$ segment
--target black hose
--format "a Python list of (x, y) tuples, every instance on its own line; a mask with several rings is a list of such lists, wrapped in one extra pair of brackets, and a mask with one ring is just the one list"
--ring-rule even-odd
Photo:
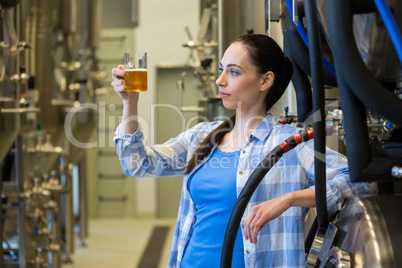
[(0, 9), (2, 8), (7, 9), (5, 8), (10, 8), (14, 7), (19, 4), (20, 0), (0, 0)]
[[(286, 30), (289, 38), (288, 47), (289, 45), (289, 50), (295, 61), (300, 67), (307, 75), (311, 76), (310, 66), (309, 59), (309, 51), (307, 47), (300, 36), (299, 32), (298, 32), (296, 27), (293, 22), (290, 14), (288, 9), (286, 7), (285, 11), (286, 17)], [(336, 76), (326, 68), (323, 68), (325, 85), (326, 84), (334, 87), (338, 87), (337, 86)]]
[(380, 115), (396, 124), (402, 125), (402, 100), (380, 84), (373, 76), (366, 67), (361, 58), (356, 45), (352, 27), (353, 23), (352, 4), (350, 0), (328, 0), (326, 4), (328, 26), (331, 46), (335, 61), (338, 61), (336, 72), (341, 75), (350, 88), (356, 96), (370, 110), (376, 111)]
[[(401, 14), (402, 10), (402, 1), (397, 1), (396, 4), (395, 10), (395, 14)], [(395, 18), (397, 25), (399, 29), (402, 29), (402, 16), (395, 16)]]
[[(281, 155), (279, 155), (275, 152), (271, 152), (268, 156), (264, 158), (262, 162), (257, 167), (248, 180), (245, 186), (241, 192), (236, 202), (230, 218), (228, 224), (226, 231), (223, 245), (222, 250), (221, 262), (220, 267), (225, 268), (231, 267), (234, 246), (238, 230), (241, 220), (243, 214), (252, 195), (259, 184), (266, 174), (276, 162), (280, 159)], [(273, 151), (278, 148), (276, 147)]]
[(307, 75), (300, 67), (294, 59), (290, 50), (290, 45), (288, 44), (290, 41), (289, 34), (286, 29), (283, 34), (284, 34), (284, 52), (291, 62), (293, 67), (293, 71), (291, 80), (293, 84), (296, 95), (297, 109), (297, 119), (299, 122), (303, 122), (309, 117), (312, 112), (312, 94), (310, 81)]
[(241, 192), (235, 204), (230, 217), (226, 231), (222, 249), (220, 268), (230, 268), (231, 266), (234, 246), (240, 222), (249, 201), (255, 190), (265, 175), (271, 168), (281, 157), (285, 153), (294, 148), (300, 143), (308, 141), (314, 137), (314, 133), (313, 129), (300, 131), (300, 133), (290, 137), (285, 141), (276, 147), (264, 158), (251, 175)]
[[(366, 110), (364, 105), (353, 93), (343, 79), (341, 75), (338, 75), (338, 83), (343, 113), (345, 114), (344, 121), (347, 141), (351, 141), (347, 145), (347, 152), (349, 169), (349, 173), (352, 181), (358, 181), (362, 170), (370, 163), (371, 159), (370, 143), (366, 121)], [(341, 68), (336, 59), (335, 64), (336, 68)]]
[(374, 1), (372, 0), (351, 0), (351, 6), (353, 14), (360, 14), (369, 13), (377, 11), (377, 9)]
[(317, 217), (319, 226), (326, 229), (328, 225), (328, 217), (326, 197), (326, 173), (325, 150), (326, 141), (325, 138), (325, 96), (323, 74), (323, 70), (321, 44), (319, 27), (318, 14), (315, 4), (315, 0), (305, 0), (304, 3), (307, 25), (307, 29), (309, 44), (309, 50), (313, 89), (313, 95), (314, 127), (315, 131), (314, 148), (315, 182), (315, 195), (317, 211)]
[(318, 223), (317, 217), (315, 217), (309, 230), (306, 236), (304, 245), (305, 249), (305, 253), (307, 254), (309, 253), (314, 240), (316, 234), (318, 229), (319, 228)]

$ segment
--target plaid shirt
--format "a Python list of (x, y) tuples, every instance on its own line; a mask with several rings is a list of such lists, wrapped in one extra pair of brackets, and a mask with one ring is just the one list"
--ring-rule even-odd
[[(114, 140), (124, 174), (136, 177), (154, 177), (178, 175), (183, 175), (185, 166), (200, 144), (210, 132), (216, 128), (221, 122), (201, 123), (163, 144), (150, 147), (144, 146), (143, 141), (144, 137), (140, 128), (132, 135), (119, 135), (122, 124), (117, 128)], [(245, 267), (305, 267), (303, 228), (303, 219), (308, 209), (299, 207), (291, 207), (275, 220), (267, 223), (259, 233), (257, 239), (257, 244), (252, 244), (243, 238)], [(241, 222), (241, 227), (251, 208), (255, 205), (290, 192), (305, 189), (311, 187), (314, 191), (314, 157), (313, 142), (309, 141), (300, 145), (286, 153), (282, 157), (266, 175), (251, 198)], [(237, 195), (239, 195), (250, 175), (264, 157), (275, 147), (289, 137), (301, 131), (301, 129), (275, 123), (273, 116), (269, 114), (251, 134), (246, 144), (241, 151), (236, 181), (237, 187)], [(328, 212), (332, 213), (339, 209), (344, 199), (357, 194), (376, 192), (376, 184), (358, 183), (350, 183), (346, 157), (326, 148), (327, 198)], [(170, 255), (167, 267), (179, 267), (182, 259), (184, 250), (189, 239), (194, 219), (195, 207), (186, 185), (191, 174), (210, 158), (206, 157), (190, 174), (184, 175), (181, 199)]]

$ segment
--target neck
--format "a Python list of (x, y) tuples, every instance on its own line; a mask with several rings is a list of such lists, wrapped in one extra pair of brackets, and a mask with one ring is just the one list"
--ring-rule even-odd
[(259, 124), (266, 116), (266, 112), (262, 109), (250, 109), (244, 110), (236, 109), (236, 115), (235, 124), (233, 128), (230, 132), (226, 133), (224, 137), (221, 141), (219, 147), (223, 151), (235, 151), (244, 147), (249, 137), (254, 130)]
[(260, 123), (266, 116), (267, 114), (265, 110), (264, 109), (243, 111), (238, 109), (237, 111), (236, 109), (236, 119), (234, 127), (232, 131), (232, 132), (238, 136), (248, 137)]

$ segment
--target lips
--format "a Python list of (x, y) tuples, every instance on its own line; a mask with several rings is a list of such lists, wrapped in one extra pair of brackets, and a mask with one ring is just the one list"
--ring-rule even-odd
[(221, 91), (220, 92), (220, 97), (222, 98), (230, 96), (230, 94), (225, 93)]

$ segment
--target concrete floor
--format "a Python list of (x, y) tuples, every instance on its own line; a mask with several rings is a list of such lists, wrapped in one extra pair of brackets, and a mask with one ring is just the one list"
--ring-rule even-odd
[(168, 259), (176, 219), (148, 220), (126, 219), (91, 219), (89, 222), (89, 236), (86, 242), (86, 247), (77, 247), (72, 257), (74, 264), (64, 264), (62, 268), (133, 268), (138, 266), (154, 227), (159, 226), (168, 226), (169, 230), (163, 248), (162, 254), (158, 268), (165, 267)]

